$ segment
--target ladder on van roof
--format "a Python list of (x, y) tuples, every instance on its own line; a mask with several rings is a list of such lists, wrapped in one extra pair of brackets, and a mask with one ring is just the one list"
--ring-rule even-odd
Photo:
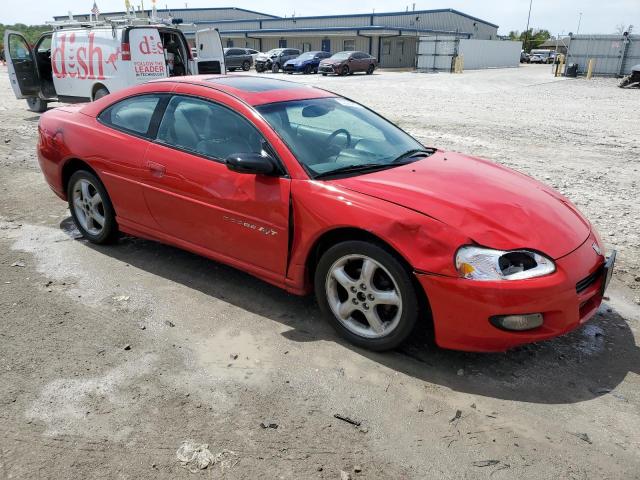
[(147, 17), (125, 16), (121, 17), (114, 17), (98, 20), (91, 20), (83, 21), (72, 19), (58, 21), (46, 22), (46, 25), (50, 26), (55, 30), (61, 30), (67, 28), (90, 28), (105, 27), (114, 28), (120, 26), (144, 26), (148, 25), (171, 26), (178, 27), (161, 19)]

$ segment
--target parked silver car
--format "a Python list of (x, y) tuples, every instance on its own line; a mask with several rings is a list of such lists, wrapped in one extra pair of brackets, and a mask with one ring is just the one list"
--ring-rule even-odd
[(246, 48), (225, 48), (224, 51), (225, 59), (225, 63), (228, 71), (234, 71), (237, 69), (241, 69), (244, 71), (248, 71), (251, 67), (253, 63), (253, 58)]

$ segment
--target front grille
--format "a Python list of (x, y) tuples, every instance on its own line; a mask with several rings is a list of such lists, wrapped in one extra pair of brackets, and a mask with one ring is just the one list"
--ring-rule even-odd
[(581, 280), (576, 284), (576, 292), (579, 293), (583, 292), (595, 283), (596, 283), (603, 273), (603, 268), (601, 267), (594, 272), (588, 276)]

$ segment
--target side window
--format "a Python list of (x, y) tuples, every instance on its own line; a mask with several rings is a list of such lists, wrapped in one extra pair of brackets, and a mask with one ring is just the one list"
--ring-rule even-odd
[(213, 159), (222, 160), (234, 153), (262, 153), (263, 138), (256, 128), (245, 119), (228, 108), (208, 101), (190, 97), (174, 96), (168, 104), (158, 131), (157, 140), (162, 143), (208, 157)]
[(37, 46), (37, 52), (42, 53), (46, 52), (50, 50), (51, 50), (52, 38), (52, 36), (45, 36), (47, 37), (43, 37), (39, 44)]
[(160, 100), (160, 96), (156, 95), (141, 95), (122, 100), (103, 111), (98, 118), (104, 123), (113, 127), (138, 134), (147, 135), (154, 112)]
[(23, 60), (30, 59), (29, 50), (28, 46), (23, 38), (17, 35), (9, 34), (9, 51), (10, 55), (13, 60)]

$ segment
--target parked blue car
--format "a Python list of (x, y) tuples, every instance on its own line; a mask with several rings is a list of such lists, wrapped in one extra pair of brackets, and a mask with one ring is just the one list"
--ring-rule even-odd
[(311, 73), (318, 73), (319, 64), (321, 60), (331, 57), (330, 52), (318, 51), (311, 51), (303, 53), (296, 58), (286, 62), (283, 69), (285, 73), (289, 74), (298, 73), (310, 74)]

